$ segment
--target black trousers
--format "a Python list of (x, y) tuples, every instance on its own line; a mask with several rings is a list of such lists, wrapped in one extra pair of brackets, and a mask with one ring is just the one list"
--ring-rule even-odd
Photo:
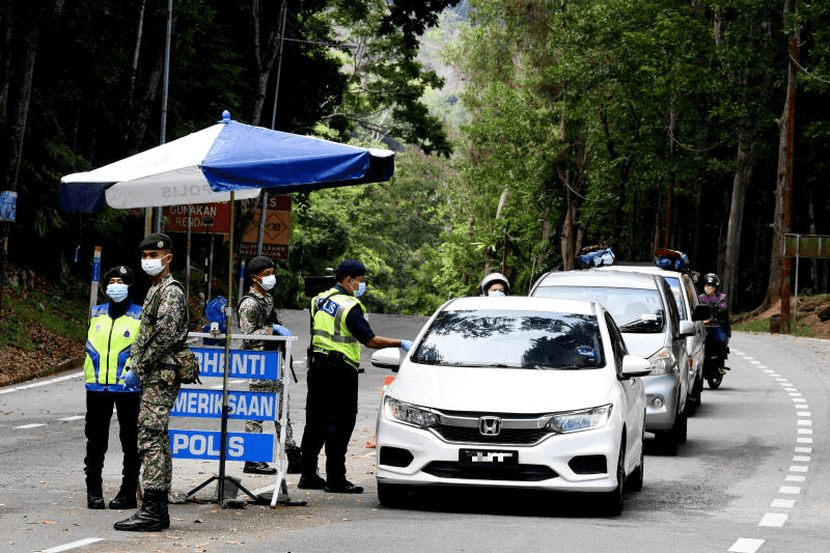
[(103, 465), (108, 446), (110, 423), (114, 408), (116, 412), (119, 424), (119, 436), (123, 454), (122, 483), (130, 484), (139, 480), (140, 460), (138, 452), (137, 423), (140, 400), (140, 392), (123, 392), (91, 391), (87, 390), (86, 399), (86, 415), (85, 434), (87, 439), (86, 454), (84, 461), (87, 487), (97, 492), (101, 486)]
[(346, 480), (345, 458), (349, 442), (356, 423), (358, 392), (358, 372), (348, 365), (325, 365), (308, 369), (308, 390), (306, 406), (306, 423), (301, 443), (303, 475), (316, 475), (319, 454), (325, 444), (326, 462), (326, 479), (331, 484), (337, 484)]

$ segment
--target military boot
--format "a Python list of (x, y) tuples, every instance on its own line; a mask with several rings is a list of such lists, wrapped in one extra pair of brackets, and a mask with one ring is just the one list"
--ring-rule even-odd
[(117, 494), (109, 503), (109, 508), (117, 510), (137, 508), (137, 500), (138, 482), (124, 480)]
[(168, 502), (167, 491), (148, 489), (144, 491), (142, 506), (132, 517), (114, 524), (114, 529), (122, 531), (136, 531), (157, 532), (169, 527), (170, 523), (167, 502)]
[(103, 497), (102, 488), (102, 483), (100, 479), (91, 478), (87, 478), (87, 505), (88, 509), (93, 509), (98, 510), (106, 508)]

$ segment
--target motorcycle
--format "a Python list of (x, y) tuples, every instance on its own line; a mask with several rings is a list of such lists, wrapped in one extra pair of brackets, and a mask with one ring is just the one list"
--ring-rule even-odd
[[(728, 346), (729, 326), (727, 317), (725, 326), (726, 338), (726, 344), (722, 345), (713, 334), (724, 332), (724, 326), (716, 327), (707, 325), (704, 349), (703, 378), (708, 382), (710, 389), (716, 390), (721, 384), (724, 374), (730, 369), (724, 365), (730, 351)], [(716, 314), (714, 310), (711, 306), (702, 304), (695, 307), (693, 320), (700, 320), (707, 321), (712, 320)]]
[(724, 374), (730, 369), (724, 365), (728, 356), (729, 350), (728, 346), (720, 346), (713, 344), (710, 348), (710, 341), (708, 333), (707, 334), (703, 370), (703, 375), (712, 390), (718, 389), (722, 382)]

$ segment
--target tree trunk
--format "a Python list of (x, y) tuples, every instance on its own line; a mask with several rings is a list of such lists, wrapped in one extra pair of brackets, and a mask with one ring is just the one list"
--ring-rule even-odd
[[(254, 103), (252, 117), (252, 124), (261, 125), (268, 85), (271, 77), (271, 73), (279, 51), (281, 40), (281, 34), (278, 27), (279, 23), (272, 26), (263, 24), (271, 21), (264, 21), (265, 17), (260, 9), (260, 0), (251, 0), (251, 12), (253, 25), (254, 55), (258, 71), (257, 85), (254, 96)], [(274, 19), (278, 21), (282, 18), (278, 17)], [(282, 14), (282, 8), (278, 13)]]
[(747, 188), (751, 180), (752, 170), (752, 155), (751, 146), (747, 149), (743, 138), (739, 138), (736, 159), (736, 166), (733, 181), (730, 210), (727, 232), (724, 271), (722, 276), (723, 290), (727, 295), (730, 305), (735, 305), (738, 298), (739, 290), (737, 285), (738, 279), (738, 270), (740, 255), (740, 245), (743, 221), (743, 214)]
[[(783, 255), (784, 236), (791, 231), (793, 180), (793, 147), (797, 67), (800, 33), (800, 28), (796, 24), (790, 34), (788, 42), (788, 69), (787, 90), (783, 112), (779, 122), (779, 150), (775, 209), (773, 223), (773, 235), (769, 277), (766, 297), (762, 308), (770, 306), (781, 299), (781, 328), (786, 331), (789, 327), (790, 303), (790, 259)], [(784, 28), (788, 28), (792, 14), (791, 0), (785, 0), (783, 13)]]

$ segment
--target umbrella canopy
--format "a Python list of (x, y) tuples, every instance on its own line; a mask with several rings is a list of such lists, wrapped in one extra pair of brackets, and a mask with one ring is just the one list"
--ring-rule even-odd
[(59, 201), (62, 208), (73, 211), (96, 212), (102, 208), (105, 200), (111, 207), (125, 209), (228, 201), (232, 191), (235, 199), (248, 199), (256, 197), (262, 188), (278, 194), (296, 191), (386, 181), (392, 176), (394, 169), (394, 151), (362, 148), (243, 124), (231, 120), (228, 112), (224, 112), (222, 121), (210, 127), (92, 171), (67, 175), (62, 178)]

